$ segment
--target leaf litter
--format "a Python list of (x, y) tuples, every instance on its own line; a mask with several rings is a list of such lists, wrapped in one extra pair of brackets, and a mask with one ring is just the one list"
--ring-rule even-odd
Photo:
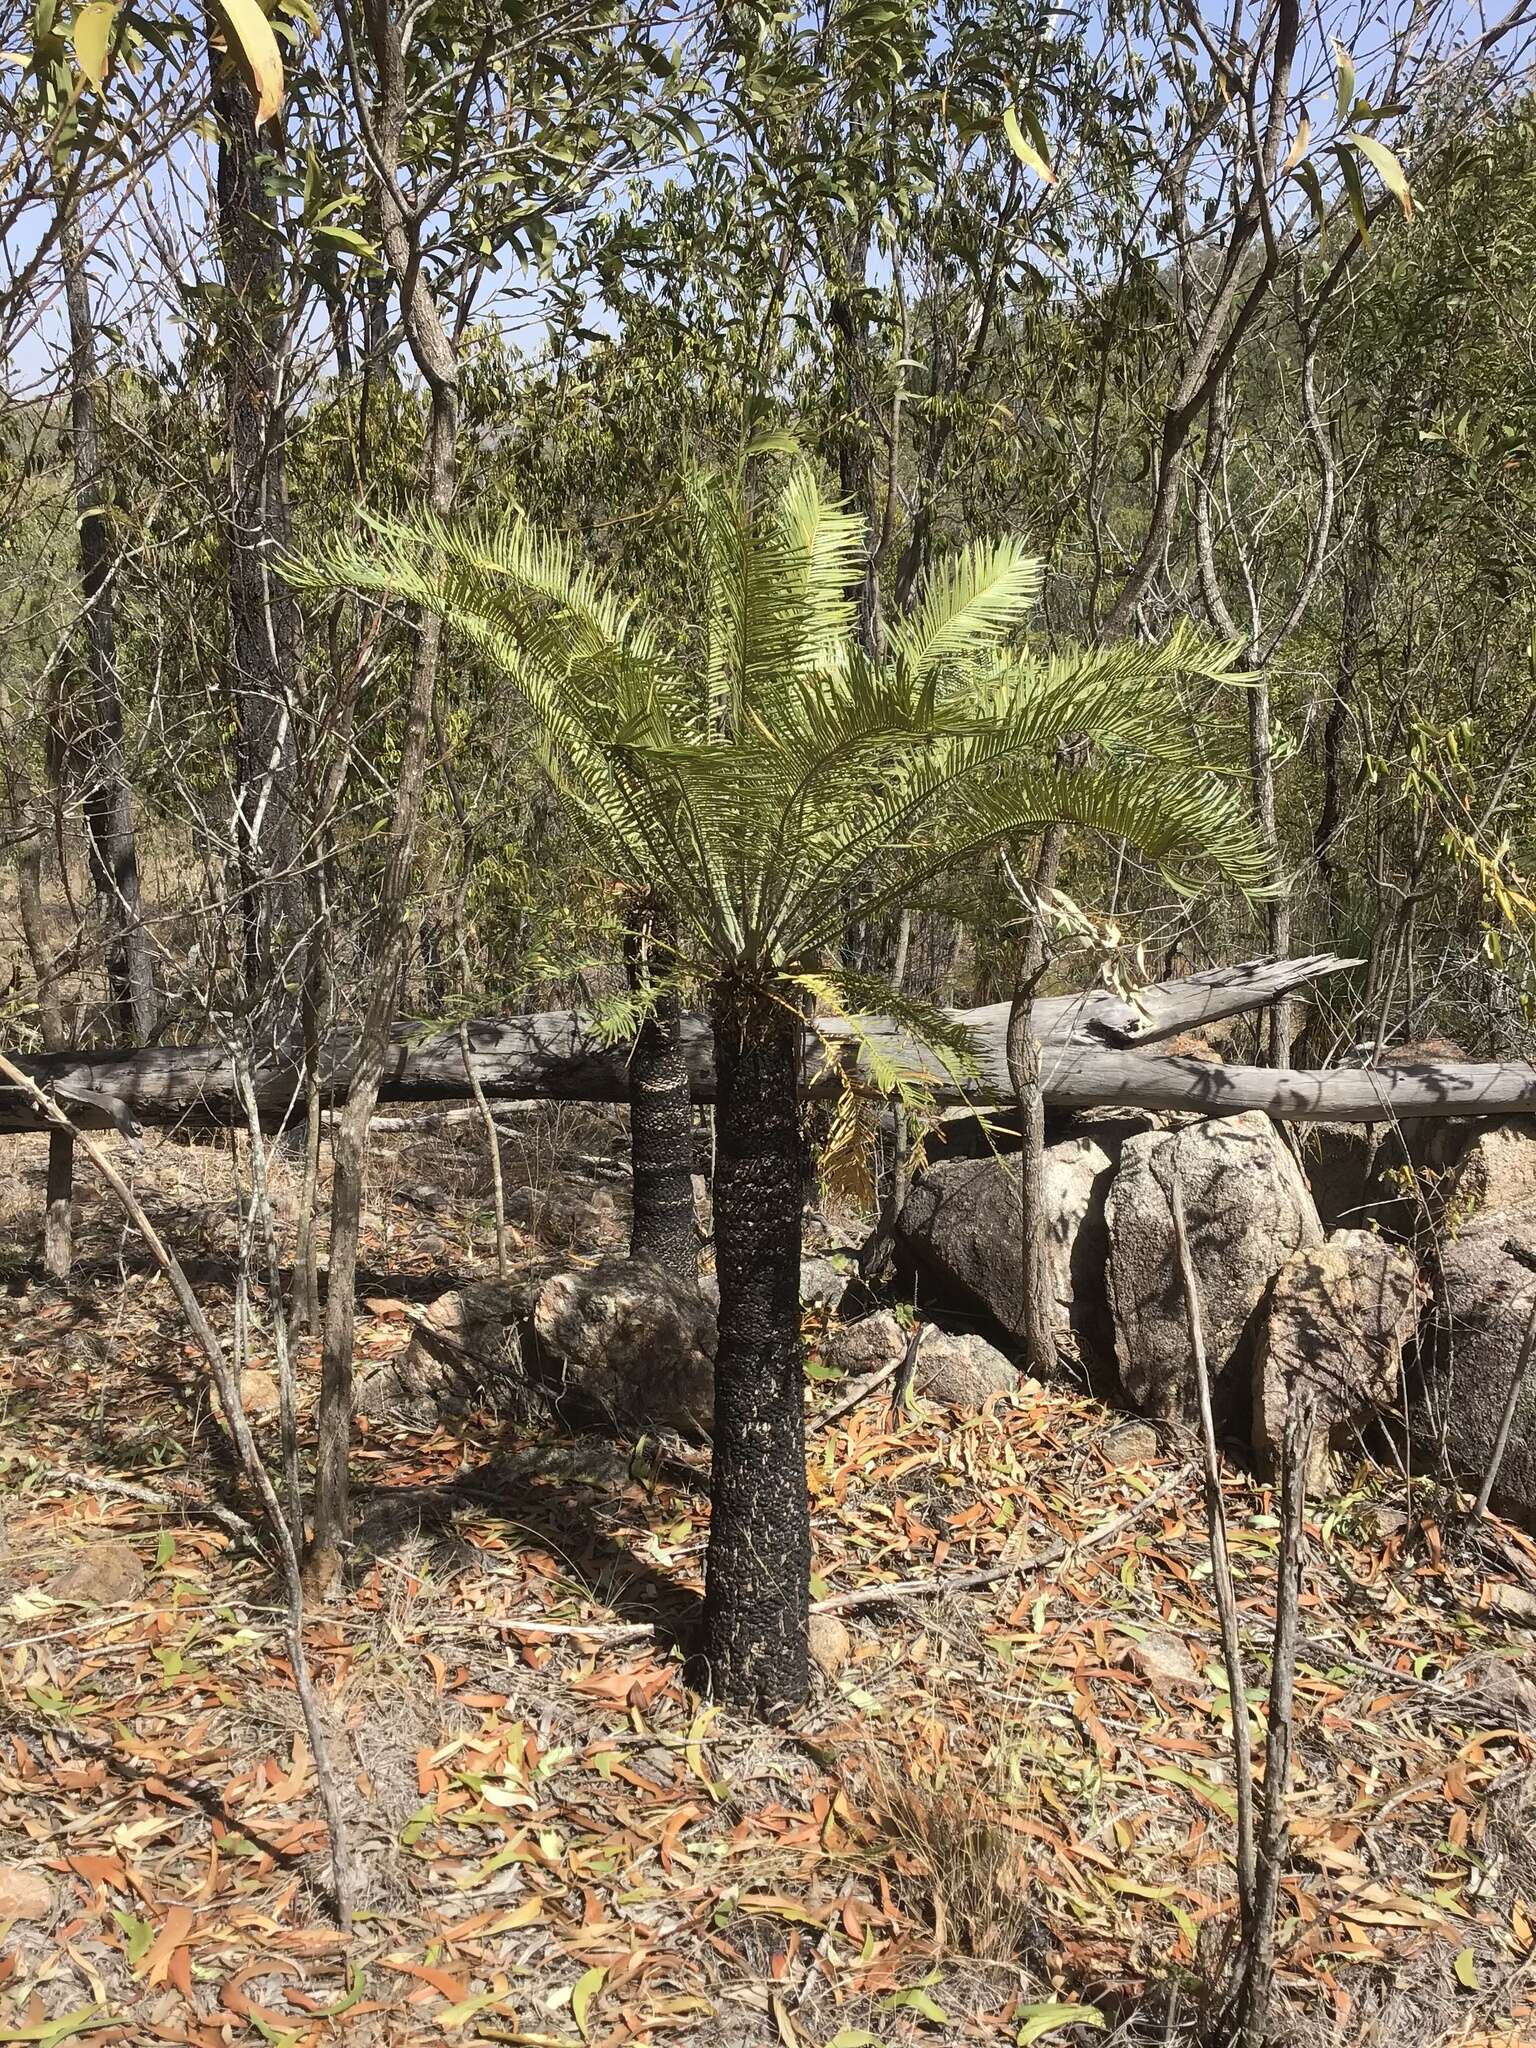
[[(1122, 1470), (1100, 1448), (1109, 1418), (1096, 1403), (1032, 1383), (977, 1417), (873, 1396), (821, 1428), (838, 1386), (812, 1383), (809, 1462), (818, 1600), (924, 1578), (934, 1596), (842, 1607), (850, 1653), (791, 1729), (740, 1727), (689, 1693), (681, 1653), (702, 1581), (708, 1504), (699, 1473), (622, 1445), (480, 1416), (430, 1434), (374, 1423), (357, 1442), (359, 1537), (346, 1595), (311, 1618), (308, 1641), (363, 1882), (363, 1912), (346, 1939), (328, 1921), (326, 1837), (271, 1575), (246, 1540), (202, 1509), (239, 1507), (201, 1381), (160, 1284), (114, 1267), (59, 1299), (0, 1297), (0, 1457), (6, 1505), (0, 1567), (0, 2043), (318, 2044), (723, 2042), (727, 2048), (857, 2048), (861, 2042), (1082, 2042), (1187, 2022), (1235, 1924), (1230, 1726), (1196, 1464), (1187, 1446)], [(1302, 2039), (1401, 2038), (1507, 2045), (1536, 2038), (1536, 1869), (1526, 1807), (1536, 1733), (1536, 1662), (1496, 1598), (1500, 1585), (1536, 1585), (1536, 1544), (1498, 1523), (1470, 1557), (1385, 1474), (1362, 1466), (1355, 1491), (1309, 1518), (1291, 1853), (1281, 1912), (1282, 1989)], [(1276, 1533), (1274, 1494), (1233, 1470), (1225, 1478), (1253, 1713), (1263, 1717)], [(388, 1286), (359, 1312), (359, 1359), (383, 1358), (410, 1340), (396, 1295), (435, 1267), (394, 1214)], [(101, 1607), (49, 1593), (62, 1568), (109, 1545), (131, 1551), (138, 1589)], [(1012, 1569), (977, 1591), (946, 1585), (993, 1566)], [(305, 1407), (314, 1397), (315, 1358), (299, 1352)]]

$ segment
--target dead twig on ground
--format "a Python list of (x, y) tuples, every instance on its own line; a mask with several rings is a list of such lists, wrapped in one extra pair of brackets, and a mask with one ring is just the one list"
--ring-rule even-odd
[(164, 1511), (204, 1516), (242, 1538), (255, 1540), (256, 1532), (250, 1523), (236, 1512), (197, 1496), (177, 1497), (134, 1483), (70, 1468), (44, 1467), (48, 1479), (86, 1490), (126, 1499)]
[(831, 1426), (878, 1388), (914, 1361), (926, 1326), (917, 1325), (902, 1356), (860, 1378), (847, 1393), (818, 1419), (817, 1427), (824, 1429)]

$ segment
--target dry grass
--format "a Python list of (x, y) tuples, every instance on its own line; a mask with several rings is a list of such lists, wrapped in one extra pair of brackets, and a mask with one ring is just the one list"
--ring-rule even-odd
[(938, 1953), (1018, 1965), (1041, 1950), (1041, 1930), (1031, 1894), (1030, 1862), (1017, 1823), (1024, 1799), (1020, 1755), (1004, 1747), (991, 1752), (979, 1768), (964, 1756), (935, 1762), (913, 1749), (897, 1750), (872, 1743), (855, 1772), (864, 1803), (881, 1833), (902, 1888), (924, 1912)]

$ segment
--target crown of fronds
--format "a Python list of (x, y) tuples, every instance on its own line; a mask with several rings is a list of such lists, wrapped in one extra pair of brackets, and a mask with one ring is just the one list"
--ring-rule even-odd
[[(698, 632), (674, 639), (607, 588), (571, 542), (515, 518), (496, 526), (438, 520), (382, 521), (285, 568), (291, 582), (405, 600), (435, 613), (487, 652), (525, 705), (544, 764), (612, 873), (666, 898), (683, 948), (706, 970), (790, 971), (815, 961), (855, 916), (909, 899), (931, 879), (990, 842), (1057, 822), (1120, 836), (1168, 870), (1205, 866), (1252, 895), (1266, 887), (1265, 863), (1237, 783), (1212, 765), (1184, 705), (1182, 683), (1238, 680), (1235, 649), (1181, 625), (1162, 642), (1038, 655), (1019, 640), (1040, 584), (1040, 566), (1012, 541), (970, 545), (939, 566), (877, 663), (860, 646), (850, 593), (862, 571), (863, 522), (824, 496), (809, 466), (796, 461), (751, 502), (737, 479), (701, 472), (685, 483), (691, 542), (706, 594)], [(1085, 766), (1063, 765), (1060, 743), (1080, 736), (1091, 742)]]

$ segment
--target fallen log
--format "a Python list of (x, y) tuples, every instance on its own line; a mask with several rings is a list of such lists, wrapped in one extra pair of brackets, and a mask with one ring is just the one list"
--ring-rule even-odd
[(1122, 1106), (1223, 1116), (1255, 1109), (1286, 1122), (1392, 1122), (1431, 1118), (1536, 1114), (1536, 1066), (1522, 1062), (1495, 1063), (1415, 1062), (1386, 1068), (1274, 1069), (1217, 1064), (1177, 1057), (1146, 1057), (1136, 1052), (1068, 1050), (1042, 1077), (1046, 1101), (1064, 1107)]
[[(579, 1012), (558, 1011), (468, 1023), (468, 1060), (458, 1028), (441, 1032), (403, 1022), (388, 1058), (378, 1099), (390, 1103), (469, 1100), (477, 1082), (487, 1099), (622, 1101), (628, 1096), (627, 1047), (598, 1043)], [(204, 1045), (17, 1058), (17, 1066), (50, 1091), (81, 1128), (117, 1127), (130, 1135), (144, 1123), (208, 1130), (244, 1125), (232, 1062), (224, 1048)], [(1360, 964), (1334, 954), (1279, 961), (1250, 961), (1156, 984), (1139, 991), (1134, 1003), (1105, 989), (1037, 1002), (1036, 1029), (1046, 1050), (1142, 1047), (1269, 1003), (1306, 983)], [(928, 1076), (945, 1101), (1012, 1099), (1006, 1061), (1007, 1003), (946, 1013), (970, 1035), (980, 1071), (976, 1082), (957, 1088), (936, 1056), (887, 1019), (825, 1020), (806, 1037), (807, 1087), (812, 1093), (834, 1086), (836, 1064), (857, 1053), (859, 1033), (908, 1070)], [(277, 1127), (301, 1114), (304, 1092), (295, 1066), (275, 1063), (252, 1076), (263, 1122)], [(694, 1014), (683, 1019), (683, 1048), (695, 1099), (711, 1100), (716, 1082), (708, 1021)], [(346, 1032), (331, 1037), (321, 1052), (321, 1097), (330, 1105), (346, 1096), (355, 1044)], [(0, 1132), (46, 1128), (19, 1090), (0, 1088)]]

